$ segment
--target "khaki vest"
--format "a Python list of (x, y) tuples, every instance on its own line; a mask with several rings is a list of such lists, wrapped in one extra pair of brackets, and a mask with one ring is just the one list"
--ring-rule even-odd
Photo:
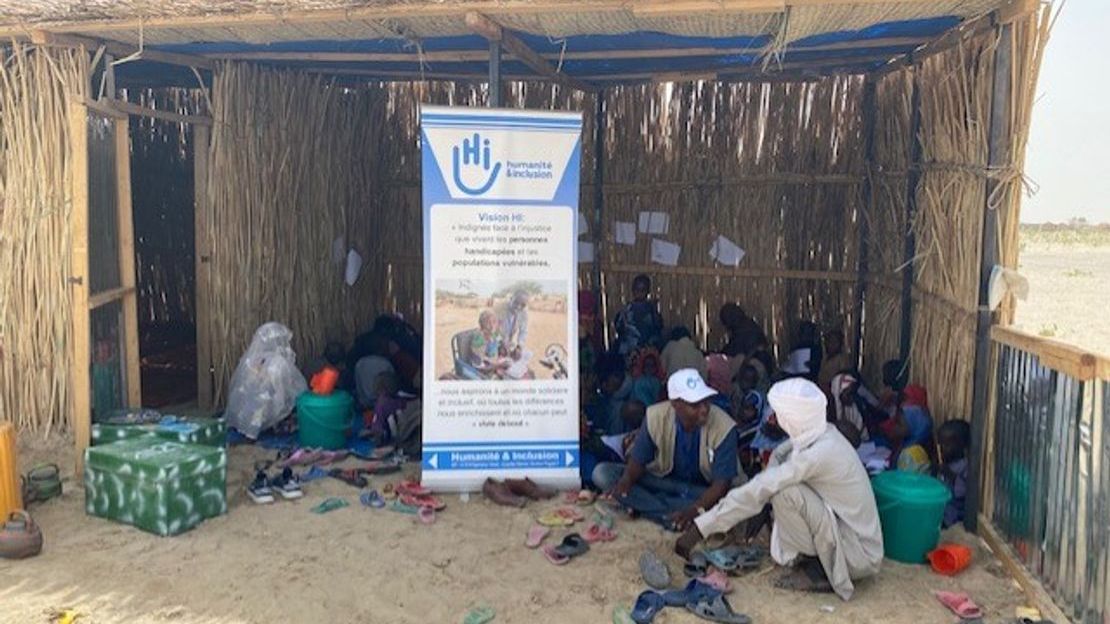
[[(646, 466), (646, 470), (656, 476), (665, 477), (673, 470), (677, 421), (676, 413), (670, 401), (664, 401), (647, 408), (645, 423), (648, 433), (656, 447), (656, 454), (654, 460)], [(699, 450), (699, 468), (706, 481), (712, 483), (712, 462), (710, 458), (710, 451), (714, 450), (735, 426), (734, 422), (725, 412), (715, 405), (711, 405), (707, 424), (700, 429)]]

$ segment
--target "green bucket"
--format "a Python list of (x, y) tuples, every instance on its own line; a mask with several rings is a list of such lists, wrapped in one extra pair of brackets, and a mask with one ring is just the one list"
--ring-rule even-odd
[(951, 497), (950, 491), (942, 482), (930, 476), (902, 471), (887, 471), (873, 478), (872, 483), (883, 533), (885, 557), (905, 563), (918, 564), (926, 562), (926, 554), (935, 548), (938, 542), (945, 507)]
[(308, 447), (330, 449), (339, 449), (346, 446), (349, 431), (353, 422), (353, 399), (349, 393), (339, 390), (327, 395), (317, 395), (311, 392), (304, 392), (296, 399), (296, 409), (299, 442), (302, 447)]

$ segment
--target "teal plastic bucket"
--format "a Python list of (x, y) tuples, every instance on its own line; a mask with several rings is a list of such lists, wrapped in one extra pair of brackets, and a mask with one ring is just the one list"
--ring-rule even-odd
[(349, 393), (339, 390), (327, 395), (317, 395), (311, 392), (304, 392), (296, 399), (296, 412), (298, 427), (298, 437), (300, 446), (329, 449), (339, 449), (346, 446), (349, 432), (353, 422), (353, 399)]
[(942, 482), (930, 476), (902, 471), (888, 471), (873, 477), (872, 482), (882, 528), (885, 556), (891, 559), (905, 563), (918, 564), (925, 562), (927, 553), (935, 548), (938, 542), (945, 507), (951, 497), (950, 491)]

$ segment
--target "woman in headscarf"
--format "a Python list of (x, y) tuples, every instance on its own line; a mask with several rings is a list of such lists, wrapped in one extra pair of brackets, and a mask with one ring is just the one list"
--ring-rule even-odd
[[(854, 449), (826, 418), (827, 398), (820, 388), (804, 378), (785, 379), (771, 388), (767, 398), (789, 440), (776, 449), (767, 468), (744, 485), (733, 489), (710, 510), (700, 515), (676, 543), (676, 552), (685, 558), (704, 537), (729, 531), (739, 523), (761, 515), (768, 502), (773, 510), (774, 522), (771, 537), (771, 556), (778, 564), (795, 568), (778, 579), (777, 587), (805, 591), (833, 591), (847, 601), (854, 591), (853, 581), (877, 574), (883, 557), (882, 535), (875, 500), (867, 474)], [(758, 530), (763, 522), (748, 525)]]
[(867, 425), (868, 417), (878, 405), (878, 401), (854, 373), (842, 373), (834, 376), (831, 381), (829, 390), (833, 400), (835, 422), (844, 427), (850, 427), (861, 442), (870, 439)]

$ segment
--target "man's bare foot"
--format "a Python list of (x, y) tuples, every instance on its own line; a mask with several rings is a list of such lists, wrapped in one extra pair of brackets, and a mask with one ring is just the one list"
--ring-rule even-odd
[(703, 538), (696, 525), (691, 525), (676, 541), (674, 550), (677, 554), (684, 559), (688, 560), (693, 549), (700, 543)]

